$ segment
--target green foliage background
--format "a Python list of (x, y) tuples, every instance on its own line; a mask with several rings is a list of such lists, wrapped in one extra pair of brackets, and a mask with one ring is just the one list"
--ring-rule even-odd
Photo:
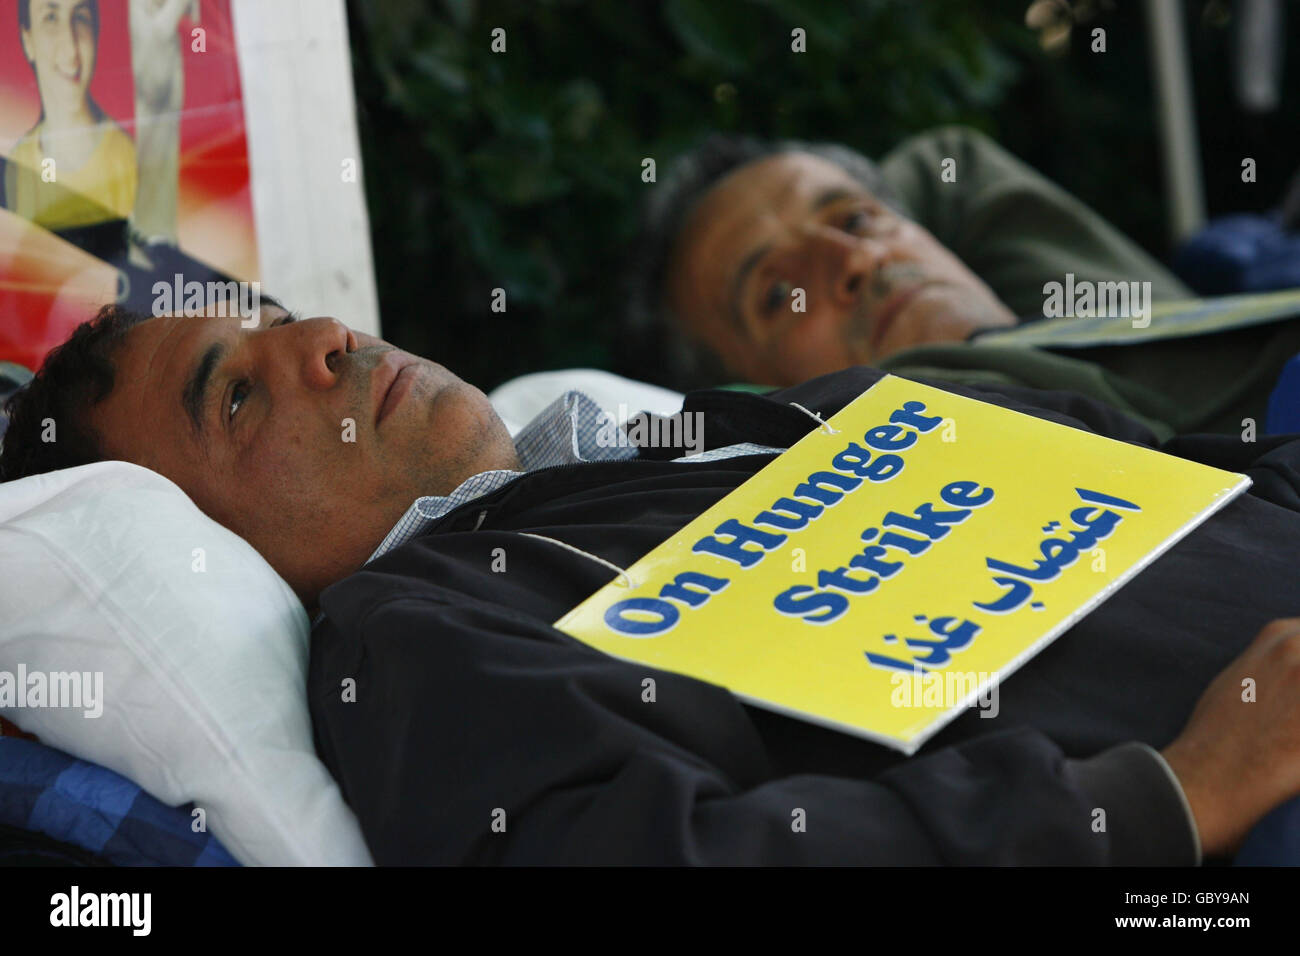
[[(563, 366), (599, 366), (653, 381), (655, 374), (619, 349), (620, 282), (646, 190), (640, 176), (643, 157), (655, 157), (659, 167), (711, 130), (838, 141), (878, 157), (906, 135), (955, 121), (978, 127), (1082, 197), (1160, 256), (1165, 250), (1144, 21), (1138, 4), (1122, 0), (1073, 30), (1065, 56), (1047, 56), (1023, 21), (1028, 0), (534, 0), (352, 0), (349, 16), (368, 202), (385, 338), (410, 351), (429, 356), (485, 389), (523, 372)], [(1260, 208), (1275, 202), (1297, 160), (1268, 123), (1240, 129), (1224, 87), (1225, 20), (1217, 4), (1187, 1), (1200, 95), (1208, 99), (1207, 175), (1224, 179), (1227, 209)], [(1235, 188), (1241, 154), (1259, 157), (1260, 181), (1250, 194)], [(1107, 30), (1107, 54), (1090, 54), (1087, 34), (1098, 24)], [(806, 29), (808, 53), (790, 52), (791, 29)], [(509, 309), (503, 314), (490, 311), (493, 288), (505, 288)], [(506, 30), (507, 53), (490, 52), (491, 30)], [(1282, 113), (1295, 116), (1294, 81)]]

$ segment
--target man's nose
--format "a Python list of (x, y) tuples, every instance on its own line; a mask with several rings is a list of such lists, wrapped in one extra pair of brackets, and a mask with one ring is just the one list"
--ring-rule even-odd
[(345, 356), (359, 348), (356, 336), (344, 323), (332, 317), (314, 317), (269, 330), (288, 338), (300, 364), (302, 380), (310, 388), (325, 390), (335, 387), (347, 360)]
[(868, 282), (887, 255), (887, 248), (876, 238), (856, 236), (832, 227), (818, 225), (806, 228), (806, 237), (810, 252), (818, 269), (817, 274), (823, 276), (827, 292), (835, 304), (845, 307), (853, 306), (859, 300), (863, 284)]

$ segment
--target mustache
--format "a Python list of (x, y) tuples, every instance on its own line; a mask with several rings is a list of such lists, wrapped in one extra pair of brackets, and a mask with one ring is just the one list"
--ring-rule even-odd
[(926, 274), (920, 266), (912, 263), (897, 263), (880, 268), (864, 283), (849, 324), (855, 334), (865, 339), (870, 336), (874, 322), (873, 317), (887, 300), (899, 290), (926, 279)]
[(331, 369), (338, 377), (338, 389), (348, 397), (347, 405), (365, 410), (370, 400), (370, 392), (374, 374), (388, 352), (398, 350), (393, 346), (367, 346), (351, 352), (337, 354), (331, 359), (327, 360)]

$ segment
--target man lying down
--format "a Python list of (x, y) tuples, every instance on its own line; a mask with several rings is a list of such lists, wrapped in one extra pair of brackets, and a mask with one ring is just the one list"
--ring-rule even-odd
[[(599, 410), (578, 394), (542, 413), (513, 442), (482, 393), (433, 361), (403, 352), (328, 317), (300, 319), (269, 305), (251, 330), (234, 318), (134, 316), (111, 307), (78, 329), (15, 400), (0, 475), (6, 480), (103, 459), (131, 460), (173, 479), (207, 514), (249, 540), (286, 579), (314, 618), (308, 691), (319, 755), (337, 778), (378, 863), (1044, 864), (1189, 864), (1230, 855), (1258, 819), (1300, 790), (1300, 436), (1245, 444), (1220, 435), (1175, 438), (1166, 451), (1251, 475), (1255, 484), (1016, 673), (1001, 689), (997, 719), (959, 716), (914, 756), (744, 705), (721, 687), (613, 659), (552, 628), (553, 622), (646, 553), (817, 426), (793, 402), (829, 417), (882, 375), (858, 366), (766, 395), (704, 390), (687, 396), (686, 411), (703, 412), (706, 453), (684, 462), (665, 449), (594, 449), (590, 434)], [(1150, 433), (1107, 407), (1063, 392), (939, 385), (944, 389), (1129, 442), (1152, 445)], [(58, 442), (40, 442), (45, 418), (58, 421)], [(656, 702), (642, 700), (644, 677), (657, 680)], [(1256, 703), (1242, 702), (1243, 679), (1256, 681)], [(508, 553), (507, 573), (492, 570), (496, 548)], [(355, 420), (355, 442), (340, 439), (346, 418)], [(1095, 830), (1096, 808), (1105, 809), (1105, 832)]]

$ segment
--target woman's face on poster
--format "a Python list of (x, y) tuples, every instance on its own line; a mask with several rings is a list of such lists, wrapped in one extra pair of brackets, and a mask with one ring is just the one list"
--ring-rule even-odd
[(82, 108), (95, 66), (97, 31), (91, 0), (18, 0), (29, 3), (29, 28), (20, 30), (25, 54), (34, 67), (42, 103), (47, 115), (74, 112)]

